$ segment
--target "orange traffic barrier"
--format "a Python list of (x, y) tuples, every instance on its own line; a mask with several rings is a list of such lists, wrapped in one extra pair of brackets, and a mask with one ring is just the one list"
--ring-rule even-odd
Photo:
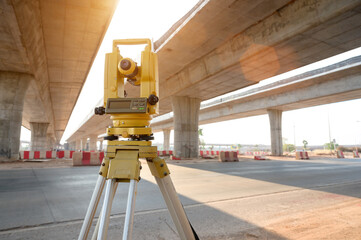
[(296, 159), (299, 160), (309, 159), (308, 152), (306, 151), (296, 151)]
[(82, 158), (83, 160), (83, 156), (82, 152), (75, 152), (72, 154), (73, 166), (81, 166), (83, 165)]
[(337, 152), (337, 158), (345, 158), (344, 155), (343, 151), (339, 150)]
[(228, 162), (239, 161), (237, 154), (237, 152), (231, 151), (223, 151), (225, 152), (221, 152), (220, 151), (218, 160), (221, 162)]
[(255, 155), (254, 158), (254, 160), (266, 160), (266, 157), (264, 156), (259, 155)]

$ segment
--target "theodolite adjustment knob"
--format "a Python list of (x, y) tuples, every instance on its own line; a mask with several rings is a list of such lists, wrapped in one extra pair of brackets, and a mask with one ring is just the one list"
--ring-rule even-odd
[(156, 95), (152, 94), (150, 96), (149, 94), (148, 101), (150, 105), (155, 105), (159, 100), (159, 99)]
[(94, 111), (95, 115), (104, 115), (105, 113), (105, 108), (101, 106), (100, 107), (96, 107)]

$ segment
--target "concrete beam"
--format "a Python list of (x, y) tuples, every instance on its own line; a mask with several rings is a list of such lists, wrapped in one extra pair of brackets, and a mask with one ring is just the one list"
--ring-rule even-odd
[[(361, 76), (361, 57), (355, 57), (341, 63), (337, 63), (326, 68), (318, 69), (289, 78), (280, 80), (280, 81), (259, 87), (255, 86), (251, 89), (240, 93), (232, 100), (222, 99), (210, 106), (201, 109), (199, 115), (199, 124), (205, 124), (259, 115), (267, 114), (267, 109), (277, 109), (286, 111), (326, 104), (355, 99), (361, 98), (361, 86), (360, 82)], [(172, 128), (173, 124), (173, 118), (169, 117), (158, 121), (154, 121), (151, 126), (154, 132), (160, 131), (164, 128)]]
[[(212, 8), (218, 4), (216, 0), (203, 7), (203, 11), (210, 10), (211, 17), (207, 18), (200, 13), (193, 17), (200, 22), (189, 21), (189, 26), (185, 25), (183, 30), (176, 32), (167, 40), (167, 44), (158, 51), (160, 66), (172, 63), (171, 67), (163, 67), (168, 70), (160, 70), (160, 114), (171, 112), (170, 99), (172, 95), (195, 97), (206, 100), (243, 87), (254, 84), (262, 80), (334, 55), (360, 46), (360, 35), (357, 29), (360, 23), (361, 15), (359, 11), (360, 1), (354, 0), (336, 1), (322, 0), (318, 1), (308, 0), (299, 0), (295, 1), (288, 1), (258, 21), (253, 22), (250, 26), (229, 37), (219, 45), (198, 55), (185, 59), (179, 56), (184, 49), (188, 49), (183, 41), (189, 37), (183, 33), (187, 31), (194, 39), (194, 29), (202, 23), (207, 31), (212, 31), (205, 19), (211, 21), (218, 16), (216, 10)], [(196, 47), (192, 45), (193, 52), (207, 44), (208, 37), (204, 37), (204, 42), (200, 41)], [(230, 22), (223, 27), (232, 27), (238, 22)], [(349, 37), (342, 38), (343, 33), (352, 32)], [(232, 3), (236, 9), (242, 4)], [(265, 0), (260, 6), (268, 4)], [(174, 68), (174, 72), (169, 71)]]
[(17, 160), (19, 157), (20, 133), (22, 123), (22, 119), (24, 100), (25, 94), (29, 84), (33, 77), (32, 75), (21, 73), (8, 72), (4, 72), (0, 71), (0, 160)]

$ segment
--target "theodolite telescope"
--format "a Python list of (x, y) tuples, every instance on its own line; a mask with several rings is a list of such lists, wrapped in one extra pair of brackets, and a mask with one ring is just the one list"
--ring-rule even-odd
[[(132, 231), (137, 185), (140, 179), (140, 171), (142, 167), (139, 158), (144, 158), (159, 187), (179, 235), (182, 240), (194, 240), (199, 239), (188, 219), (170, 178), (170, 172), (164, 159), (159, 158), (157, 154), (157, 147), (150, 144), (153, 136), (150, 124), (153, 115), (158, 114), (158, 64), (157, 55), (152, 50), (152, 45), (150, 39), (128, 39), (124, 40), (114, 40), (112, 52), (106, 54), (104, 81), (104, 105), (94, 109), (97, 115), (109, 114), (114, 124), (106, 129), (107, 136), (103, 138), (108, 141), (106, 152), (99, 171), (99, 175), (78, 239), (86, 240), (106, 182), (104, 202), (92, 239), (103, 240), (107, 238), (107, 232), (113, 199), (119, 182), (129, 182), (129, 188), (123, 234), (123, 240), (132, 240)], [(118, 45), (137, 45), (145, 44), (145, 49), (141, 53), (141, 66), (129, 58), (123, 58), (120, 54)], [(132, 85), (140, 87), (139, 97), (127, 98), (124, 90), (125, 78)], [(118, 137), (127, 138), (127, 141), (119, 141)]]

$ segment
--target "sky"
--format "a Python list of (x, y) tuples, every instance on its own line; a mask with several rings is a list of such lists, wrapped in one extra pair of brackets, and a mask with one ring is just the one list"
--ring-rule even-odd
[[(149, 38), (155, 41), (161, 37), (171, 26), (188, 12), (199, 0), (192, 0), (173, 1), (165, 0), (140, 0), (126, 1), (120, 0), (108, 29), (82, 90), (64, 133), (61, 144), (67, 139), (81, 123), (85, 116), (97, 105), (103, 94), (104, 57), (106, 52), (111, 52), (112, 41), (116, 39), (135, 38)], [(310, 145), (321, 145), (329, 141), (330, 136), (341, 144), (361, 144), (361, 99), (285, 112), (283, 114), (282, 133), (287, 143), (302, 145), (302, 140), (307, 140)], [(270, 135), (268, 115), (257, 116), (199, 126), (203, 129), (205, 143), (257, 144), (270, 144)], [(120, 47), (121, 55), (130, 57), (139, 62), (139, 54), (142, 49), (134, 46)], [(30, 141), (30, 131), (22, 127), (21, 140)], [(163, 137), (162, 133), (155, 133), (155, 143), (163, 143)], [(173, 130), (171, 136), (171, 144), (173, 141)], [(361, 48), (356, 51), (361, 55)]]

